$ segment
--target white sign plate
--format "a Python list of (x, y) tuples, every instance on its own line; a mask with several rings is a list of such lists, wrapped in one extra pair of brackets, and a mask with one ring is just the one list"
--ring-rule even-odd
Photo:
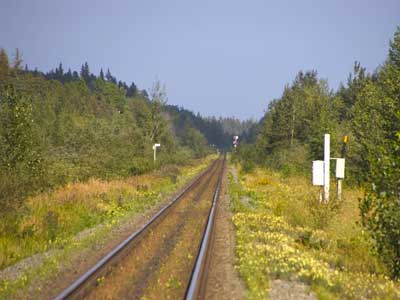
[(313, 161), (312, 170), (312, 179), (313, 185), (318, 186), (323, 186), (324, 184), (324, 161), (320, 160), (316, 160), (318, 161)]
[(337, 158), (336, 161), (336, 178), (343, 179), (344, 179), (345, 175), (345, 159), (343, 158)]

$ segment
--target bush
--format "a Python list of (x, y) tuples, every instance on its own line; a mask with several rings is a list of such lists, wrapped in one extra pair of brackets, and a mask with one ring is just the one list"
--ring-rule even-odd
[(391, 143), (391, 147), (382, 153), (382, 157), (376, 160), (374, 167), (375, 171), (371, 177), (371, 183), (368, 187), (366, 195), (360, 202), (360, 207), (363, 223), (369, 230), (376, 243), (375, 242), (376, 249), (380, 255), (382, 261), (386, 264), (394, 278), (400, 278), (400, 171), (400, 132), (397, 141)]

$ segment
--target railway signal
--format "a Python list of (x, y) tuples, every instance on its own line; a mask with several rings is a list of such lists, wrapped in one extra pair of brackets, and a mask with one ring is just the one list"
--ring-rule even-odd
[(152, 148), (154, 153), (154, 158), (153, 156), (154, 159), (154, 163), (156, 160), (156, 151), (157, 147), (160, 147), (160, 144), (159, 143), (155, 143)]
[(345, 169), (345, 159), (347, 150), (347, 146), (349, 139), (347, 135), (345, 135), (343, 139), (343, 141), (341, 153), (342, 158), (338, 158), (336, 161), (336, 168), (337, 188), (337, 196), (338, 200), (341, 200), (342, 190), (342, 180), (344, 179)]
[(347, 150), (347, 146), (349, 139), (347, 135), (345, 135), (343, 139), (343, 141), (341, 153), (342, 158), (345, 158)]
[[(324, 194), (323, 192), (325, 203), (329, 202), (330, 177), (330, 134), (324, 134), (324, 161), (313, 161), (312, 175), (313, 179), (313, 185), (323, 186)], [(322, 203), (322, 192), (320, 192), (320, 200)]]
[[(330, 158), (330, 135), (325, 133), (324, 138), (324, 161), (313, 161), (312, 176), (313, 181), (313, 185), (320, 186), (324, 186), (324, 199), (327, 204), (329, 201), (330, 179), (330, 160), (336, 160), (336, 167), (337, 189), (337, 196), (338, 200), (341, 200), (342, 190), (342, 181), (345, 175), (345, 160), (346, 148), (348, 141), (348, 136), (344, 136), (343, 140), (342, 153), (342, 158)], [(320, 194), (320, 199), (322, 202), (322, 194)]]
[(234, 137), (233, 135), (233, 146), (236, 150), (236, 148), (238, 144), (238, 142), (239, 136), (235, 135)]

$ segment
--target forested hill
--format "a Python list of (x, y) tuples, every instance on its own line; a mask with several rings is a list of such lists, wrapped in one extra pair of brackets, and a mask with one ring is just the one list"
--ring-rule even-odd
[(203, 134), (209, 144), (223, 150), (230, 150), (232, 146), (233, 136), (236, 135), (240, 136), (240, 141), (247, 142), (254, 141), (255, 136), (254, 133), (257, 122), (253, 120), (248, 120), (242, 121), (233, 117), (220, 118), (210, 117), (205, 118), (186, 109), (172, 105), (166, 105), (165, 109), (172, 118), (174, 127), (178, 136), (185, 137), (183, 143), (190, 143), (191, 139), (186, 136), (192, 130), (189, 128), (195, 128)]
[[(189, 111), (166, 104), (166, 91), (157, 81), (149, 93), (136, 87), (133, 82), (128, 85), (114, 77), (109, 70), (96, 76), (90, 72), (88, 63), (83, 64), (80, 72), (63, 69), (62, 63), (55, 70), (45, 73), (22, 66), (23, 62), (17, 49), (11, 62), (5, 50), (0, 49), (0, 205), (12, 205), (18, 203), (29, 194), (77, 180), (85, 180), (91, 177), (108, 178), (127, 176), (147, 171), (161, 164), (183, 161), (191, 156), (199, 157), (213, 151), (213, 147), (230, 148), (232, 136), (222, 125), (221, 121), (214, 118), (204, 118)], [(158, 155), (158, 164), (153, 163), (152, 143), (161, 143)]]

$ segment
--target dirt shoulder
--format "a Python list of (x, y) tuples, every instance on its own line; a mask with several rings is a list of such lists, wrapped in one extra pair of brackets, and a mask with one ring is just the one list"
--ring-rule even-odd
[(18, 295), (23, 299), (54, 299), (54, 297), (78, 278), (98, 261), (135, 231), (137, 230), (159, 210), (169, 202), (172, 197), (169, 197), (143, 213), (136, 215), (111, 231), (107, 236), (86, 248), (73, 254), (65, 261), (61, 263), (59, 272), (53, 276), (45, 280), (38, 280), (32, 284), (27, 295)]
[(207, 280), (205, 299), (212, 300), (222, 300), (224, 299), (237, 300), (245, 298), (245, 288), (244, 284), (239, 277), (238, 273), (234, 267), (235, 263), (235, 233), (233, 225), (231, 221), (232, 214), (229, 208), (229, 197), (228, 190), (227, 169), (225, 167), (221, 192), (216, 213), (215, 233), (209, 270)]
[[(54, 274), (46, 275), (45, 278), (39, 276), (31, 282), (27, 287), (22, 289), (14, 295), (12, 299), (17, 299), (21, 300), (26, 299), (38, 299), (43, 300), (48, 299), (52, 299), (94, 265), (103, 257), (123, 241), (135, 231), (139, 229), (145, 223), (157, 212), (163, 207), (167, 205), (184, 187), (166, 197), (153, 206), (142, 213), (137, 213), (127, 217), (120, 224), (116, 225), (110, 230), (104, 232), (104, 226), (102, 225), (84, 231), (75, 238), (79, 240), (89, 238), (89, 241), (83, 246), (66, 253), (64, 257), (53, 257), (57, 264), (57, 271), (53, 271)], [(56, 251), (62, 253), (62, 249)]]

